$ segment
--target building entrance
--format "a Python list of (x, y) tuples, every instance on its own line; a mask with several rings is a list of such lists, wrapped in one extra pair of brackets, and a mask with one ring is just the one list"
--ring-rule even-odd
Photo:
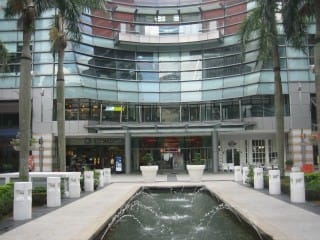
[(226, 150), (226, 161), (228, 164), (232, 164), (236, 166), (239, 165), (240, 165), (240, 153), (238, 149), (234, 148), (231, 148)]
[[(184, 137), (148, 137), (136, 139), (133, 139), (133, 145), (136, 146), (132, 148), (133, 154), (133, 162), (138, 162), (137, 167), (143, 164), (142, 160), (142, 156), (146, 153), (151, 153), (154, 159), (160, 170), (185, 170), (185, 166), (191, 161), (195, 153), (200, 153), (202, 158), (206, 160), (211, 158), (211, 138), (204, 136), (205, 137), (195, 136), (188, 136)], [(139, 148), (137, 148), (137, 143), (139, 143)], [(139, 152), (139, 154), (135, 154), (135, 152)]]

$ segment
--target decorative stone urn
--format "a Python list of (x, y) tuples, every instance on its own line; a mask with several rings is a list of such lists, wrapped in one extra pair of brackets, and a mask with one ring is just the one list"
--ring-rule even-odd
[(202, 178), (205, 167), (205, 165), (187, 165), (187, 170), (191, 181), (194, 182), (200, 182)]
[(149, 165), (145, 166), (140, 166), (140, 169), (142, 173), (142, 176), (144, 180), (144, 182), (154, 182), (156, 178), (158, 169), (158, 166), (156, 165)]

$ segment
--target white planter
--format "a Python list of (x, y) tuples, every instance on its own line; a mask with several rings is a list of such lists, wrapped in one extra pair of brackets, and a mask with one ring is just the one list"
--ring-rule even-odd
[(190, 179), (193, 182), (200, 182), (202, 178), (205, 167), (205, 165), (187, 165), (188, 175), (189, 173)]
[(154, 182), (156, 178), (158, 169), (158, 166), (156, 165), (152, 165), (150, 166), (140, 166), (140, 169), (142, 173), (142, 176), (145, 182)]

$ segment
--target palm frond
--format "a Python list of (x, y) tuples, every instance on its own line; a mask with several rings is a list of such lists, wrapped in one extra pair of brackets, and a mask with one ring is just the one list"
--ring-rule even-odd
[(4, 72), (9, 69), (8, 68), (9, 54), (7, 49), (5, 45), (1, 40), (0, 42), (0, 71), (3, 72)]
[(303, 0), (290, 0), (285, 3), (282, 11), (283, 19), (283, 25), (287, 40), (293, 45), (293, 47), (305, 50), (305, 42), (308, 34), (307, 31), (307, 26), (310, 24), (311, 18), (313, 15), (314, 11), (310, 9), (312, 5), (311, 6), (311, 1)]
[(11, 18), (17, 16), (21, 16), (23, 13), (25, 7), (24, 6), (24, 1), (18, 0), (8, 0), (7, 3), (6, 7), (4, 9), (6, 19), (7, 18)]

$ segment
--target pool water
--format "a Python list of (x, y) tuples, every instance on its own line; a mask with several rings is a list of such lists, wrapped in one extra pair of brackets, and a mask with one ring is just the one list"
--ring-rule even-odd
[(184, 240), (188, 239), (203, 240), (235, 240), (257, 240), (266, 239), (251, 226), (244, 221), (227, 205), (220, 202), (206, 190), (202, 188), (172, 188), (170, 189), (145, 189), (137, 194), (114, 218), (111, 225), (101, 233), (99, 239), (104, 240), (124, 240), (128, 239), (141, 240)]

